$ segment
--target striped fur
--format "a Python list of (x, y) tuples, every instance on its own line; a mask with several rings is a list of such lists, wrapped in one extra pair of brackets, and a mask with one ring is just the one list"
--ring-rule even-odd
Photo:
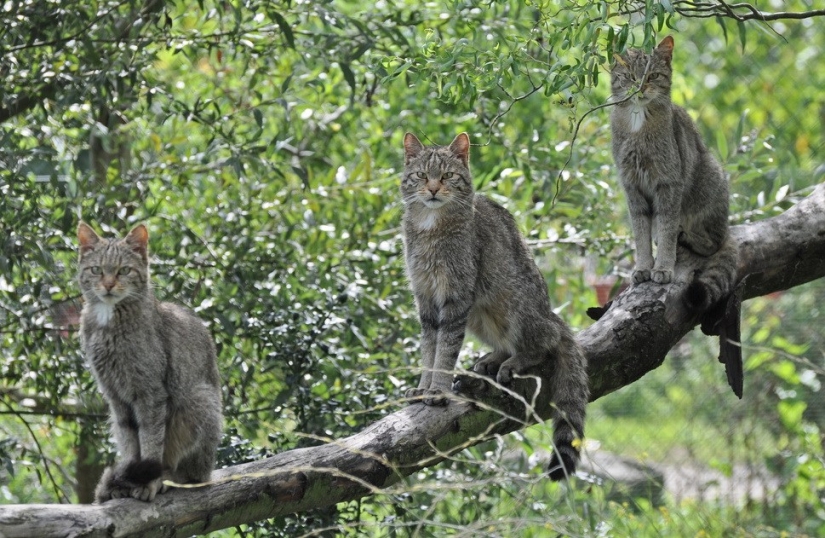
[[(729, 200), (728, 183), (721, 166), (704, 144), (697, 128), (687, 112), (671, 102), (673, 37), (668, 36), (649, 54), (633, 48), (616, 60), (611, 71), (612, 99), (616, 104), (611, 114), (612, 151), (626, 195), (636, 247), (636, 258), (632, 278), (634, 286), (650, 280), (663, 285), (672, 282), (678, 244), (706, 259), (701, 269), (696, 272), (683, 297), (684, 304), (695, 314), (703, 314), (728, 298), (736, 285), (738, 248), (728, 233)], [(722, 355), (740, 363), (730, 367), (741, 370), (741, 348), (726, 341), (721, 341)], [(728, 320), (728, 325), (738, 327), (738, 311), (733, 308), (728, 315), (737, 316), (737, 320)], [(652, 244), (655, 240), (658, 249), (654, 260)], [(732, 383), (735, 392), (741, 397), (741, 389)]]
[(151, 289), (147, 247), (149, 234), (143, 225), (136, 226), (122, 241), (100, 238), (86, 223), (80, 223), (77, 234), (80, 243), (79, 280), (84, 299), (80, 334), (83, 353), (110, 408), (111, 426), (119, 452), (119, 462), (104, 473), (95, 493), (98, 502), (121, 497), (131, 497), (151, 501), (160, 489), (163, 477), (182, 483), (207, 481), (215, 464), (216, 452), (222, 429), (221, 392), (214, 344), (206, 326), (190, 311), (177, 305), (157, 301)]
[(512, 216), (507, 210), (485, 197), (474, 193), (469, 166), (469, 137), (462, 133), (448, 146), (424, 146), (414, 135), (407, 133), (404, 140), (406, 163), (401, 188), (405, 209), (403, 221), (406, 267), (421, 322), (421, 348), (424, 370), (418, 387), (408, 391), (407, 397), (422, 398), (426, 405), (446, 405), (445, 394), (450, 388), (460, 349), (467, 329), (494, 350), (474, 365), (475, 372), (495, 377), (499, 383), (510, 384), (517, 375), (534, 374), (538, 371), (553, 371), (550, 380), (556, 453), (551, 464), (551, 478), (562, 479), (573, 471), (579, 458), (578, 440), (583, 439), (585, 414), (589, 391), (585, 357), (566, 324), (551, 310), (546, 284)]

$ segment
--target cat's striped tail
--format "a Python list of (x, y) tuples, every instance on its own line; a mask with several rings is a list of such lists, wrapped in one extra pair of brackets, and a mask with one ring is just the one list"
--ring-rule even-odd
[(584, 440), (584, 424), (587, 404), (589, 400), (589, 383), (584, 353), (571, 334), (564, 336), (565, 341), (559, 347), (560, 354), (556, 351), (554, 371), (550, 383), (553, 404), (554, 452), (548, 466), (549, 477), (553, 480), (564, 480), (573, 473), (580, 458), (580, 453)]
[(683, 297), (686, 307), (695, 314), (700, 314), (702, 331), (709, 335), (720, 335), (720, 348), (719, 361), (725, 365), (727, 380), (737, 397), (742, 398), (744, 380), (740, 336), (741, 296), (736, 290), (738, 258), (738, 249), (734, 240), (729, 236), (720, 250), (708, 258), (704, 267), (694, 275), (694, 279), (688, 286)]
[(735, 286), (738, 261), (738, 250), (736, 242), (729, 236), (719, 250), (714, 254), (708, 257), (706, 262), (702, 269), (696, 272), (693, 280), (687, 288), (684, 297), (685, 304), (690, 311), (696, 313), (705, 312), (725, 298), (730, 294)]

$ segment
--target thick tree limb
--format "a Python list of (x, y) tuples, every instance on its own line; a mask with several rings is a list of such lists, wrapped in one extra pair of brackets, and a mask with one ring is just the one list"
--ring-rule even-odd
[[(428, 407), (418, 404), (404, 407), (353, 436), (315, 447), (292, 450), (268, 459), (216, 471), (213, 484), (202, 488), (173, 490), (148, 503), (132, 500), (111, 501), (103, 505), (19, 505), (0, 508), (0, 535), (10, 538), (29, 536), (52, 537), (81, 536), (184, 536), (199, 534), (270, 517), (309, 510), (372, 494), (393, 494), (392, 486), (419, 469), (438, 463), (456, 451), (495, 435), (519, 429), (541, 418), (498, 390), (483, 394), (483, 404), (457, 400), (445, 408)], [(603, 318), (577, 335), (588, 356), (593, 400), (633, 382), (662, 363), (669, 349), (698, 323), (684, 311), (680, 296), (693, 269), (690, 259), (681, 266), (673, 285), (664, 286), (648, 283), (629, 290), (618, 297)], [(733, 234), (740, 244), (739, 277), (744, 279), (744, 297), (748, 298), (782, 290), (825, 276), (825, 185), (820, 185), (811, 195), (781, 215), (752, 224), (734, 227)], [(540, 394), (534, 409), (543, 409), (547, 394)]]

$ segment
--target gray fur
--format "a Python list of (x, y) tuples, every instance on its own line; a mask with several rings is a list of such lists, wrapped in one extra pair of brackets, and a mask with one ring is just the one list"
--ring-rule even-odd
[(485, 197), (474, 193), (469, 166), (469, 137), (461, 133), (450, 146), (424, 146), (413, 134), (405, 135), (405, 167), (401, 188), (405, 208), (403, 223), (407, 272), (418, 310), (422, 329), (421, 340), (424, 370), (418, 388), (408, 391), (407, 397), (422, 397), (426, 405), (442, 405), (446, 403), (444, 395), (450, 388), (460, 349), (467, 329), (494, 349), (473, 366), (476, 372), (496, 377), (499, 383), (509, 384), (515, 376), (536, 371), (537, 367), (552, 361), (551, 393), (554, 406), (554, 441), (565, 468), (556, 467), (554, 478), (562, 477), (573, 470), (579, 454), (574, 439), (583, 439), (585, 411), (589, 396), (586, 359), (568, 327), (551, 309), (545, 282), (513, 218), (507, 210)]
[(214, 342), (200, 319), (187, 309), (170, 303), (157, 301), (151, 288), (147, 251), (148, 233), (143, 225), (136, 226), (123, 240), (101, 239), (89, 226), (81, 222), (77, 230), (80, 244), (79, 281), (84, 299), (80, 332), (82, 349), (111, 411), (111, 425), (121, 460), (105, 472), (96, 490), (96, 501), (103, 502), (111, 498), (132, 497), (147, 501), (154, 499), (164, 478), (183, 484), (208, 481), (215, 464), (216, 450), (222, 431), (221, 391)]
[[(711, 258), (695, 281), (706, 292), (701, 304), (691, 304), (691, 298), (685, 299), (693, 309), (704, 310), (731, 291), (736, 271), (736, 246), (729, 238), (728, 214), (729, 208), (728, 184), (721, 166), (705, 146), (696, 127), (686, 111), (671, 102), (672, 58), (673, 39), (668, 35), (650, 55), (633, 48), (614, 62), (611, 72), (612, 98), (617, 104), (611, 113), (612, 151), (626, 195), (636, 247), (636, 263), (632, 277), (634, 285), (650, 280), (664, 285), (672, 280), (679, 244), (698, 255)], [(654, 262), (652, 247), (654, 239), (657, 245), (657, 255)]]

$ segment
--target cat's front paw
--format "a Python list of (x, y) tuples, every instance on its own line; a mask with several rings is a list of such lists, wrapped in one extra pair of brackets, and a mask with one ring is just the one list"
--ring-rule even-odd
[(445, 406), (449, 403), (449, 399), (447, 395), (444, 390), (440, 389), (427, 389), (424, 393), (423, 403), (428, 406)]
[(95, 499), (96, 503), (103, 503), (109, 500), (114, 499), (126, 498), (130, 497), (131, 488), (122, 486), (117, 484), (115, 478), (115, 471), (113, 467), (107, 467), (104, 472), (95, 490)]
[(422, 397), (425, 393), (426, 389), (420, 388), (411, 388), (406, 391), (404, 395), (406, 399), (411, 400), (407, 403), (411, 404), (415, 404), (420, 402)]
[(638, 269), (633, 271), (632, 276), (633, 285), (637, 285), (647, 281), (651, 280), (651, 271), (646, 269)]
[(651, 278), (655, 283), (660, 284), (667, 284), (671, 282), (673, 278), (673, 270), (658, 270), (654, 269), (651, 274)]

